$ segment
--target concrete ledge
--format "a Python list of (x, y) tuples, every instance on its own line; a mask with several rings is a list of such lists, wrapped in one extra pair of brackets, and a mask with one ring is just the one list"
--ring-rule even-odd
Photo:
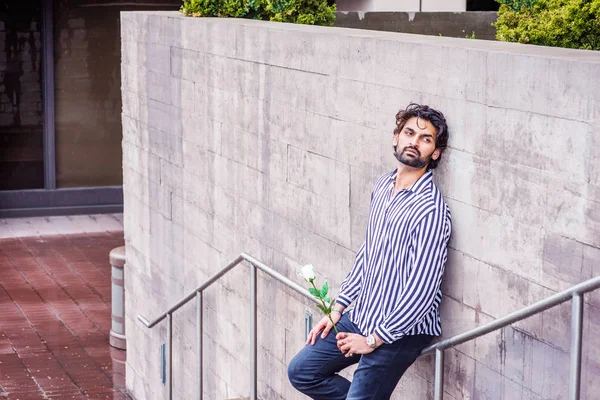
[[(568, 59), (580, 61), (600, 62), (600, 52), (585, 50), (560, 48), (494, 41), (488, 41), (405, 33), (359, 29), (352, 29), (344, 27), (328, 27), (231, 18), (201, 18), (185, 17), (179, 12), (171, 12), (150, 11), (146, 12), (121, 12), (122, 21), (129, 20), (143, 31), (137, 32), (140, 41), (168, 46), (181, 47), (197, 51), (204, 51), (213, 46), (213, 51), (219, 50), (224, 53), (244, 57), (243, 38), (236, 35), (232, 27), (246, 27), (248, 33), (258, 33), (265, 29), (271, 32), (295, 32), (308, 35), (313, 34), (329, 36), (342, 36), (350, 38), (370, 38), (404, 43), (434, 45), (452, 48), (538, 57)], [(226, 29), (228, 36), (221, 38), (220, 44), (197, 41), (198, 33)], [(148, 32), (148, 25), (164, 18), (180, 25), (170, 28), (171, 32), (154, 33)], [(122, 36), (126, 41), (133, 32), (122, 32)], [(228, 45), (232, 46), (225, 51), (223, 47)], [(238, 39), (239, 46), (233, 46)], [(251, 37), (255, 41), (260, 37)]]
[(340, 27), (394, 32), (463, 38), (474, 33), (476, 39), (495, 40), (496, 29), (492, 25), (497, 19), (497, 12), (337, 12), (335, 26)]

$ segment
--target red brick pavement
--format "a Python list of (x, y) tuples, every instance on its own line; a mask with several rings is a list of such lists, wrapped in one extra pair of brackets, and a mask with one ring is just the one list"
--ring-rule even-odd
[(125, 352), (109, 347), (109, 333), (111, 325), (111, 273), (108, 257), (110, 250), (123, 244), (123, 232), (105, 232), (81, 234), (0, 239), (0, 398), (16, 399), (129, 399), (125, 392)]

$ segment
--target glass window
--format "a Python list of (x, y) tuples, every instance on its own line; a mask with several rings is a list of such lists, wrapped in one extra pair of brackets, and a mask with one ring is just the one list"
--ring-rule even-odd
[(44, 187), (43, 128), (42, 80), (41, 1), (3, 0), (0, 4), (0, 190), (35, 189)]
[(121, 162), (121, 137), (120, 52), (119, 7), (103, 6), (99, 3), (86, 0), (54, 0), (55, 113), (56, 188), (122, 185)]

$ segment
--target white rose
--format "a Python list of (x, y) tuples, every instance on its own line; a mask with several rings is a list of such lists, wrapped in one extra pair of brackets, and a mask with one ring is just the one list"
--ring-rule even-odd
[(312, 264), (307, 264), (302, 267), (300, 272), (299, 275), (308, 282), (311, 283), (316, 277), (314, 270), (314, 268)]

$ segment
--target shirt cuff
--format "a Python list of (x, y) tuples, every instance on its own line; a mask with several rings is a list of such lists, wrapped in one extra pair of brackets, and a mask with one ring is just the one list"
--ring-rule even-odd
[(336, 300), (336, 303), (338, 303), (345, 307), (347, 307), (352, 303), (352, 299), (342, 294), (339, 294)]
[(394, 341), (398, 339), (393, 336), (384, 326), (380, 326), (375, 329), (375, 332), (380, 338), (384, 343), (389, 344), (393, 343)]

